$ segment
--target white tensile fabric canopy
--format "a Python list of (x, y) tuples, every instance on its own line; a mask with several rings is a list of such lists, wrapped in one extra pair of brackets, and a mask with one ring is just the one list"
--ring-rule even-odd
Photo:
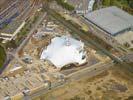
[(56, 37), (51, 40), (51, 44), (49, 44), (47, 48), (44, 50), (43, 51), (41, 55), (40, 59), (48, 60), (52, 63), (58, 68), (62, 68), (64, 66), (68, 64), (75, 63), (79, 64), (80, 65), (86, 62), (86, 58), (85, 54), (86, 54), (83, 49), (84, 49), (84, 43), (75, 39), (71, 38), (73, 37), (66, 36), (62, 36), (60, 37)]

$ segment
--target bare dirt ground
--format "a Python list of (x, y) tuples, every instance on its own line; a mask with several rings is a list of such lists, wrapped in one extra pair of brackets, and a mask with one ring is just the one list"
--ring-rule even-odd
[(118, 69), (114, 68), (113, 68), (108, 71), (101, 74), (90, 79), (88, 78), (87, 77), (78, 81), (72, 82), (62, 87), (52, 91), (46, 94), (45, 95), (38, 98), (33, 99), (36, 100), (133, 100), (133, 88), (132, 81), (128, 80), (132, 77), (125, 77), (125, 73)]

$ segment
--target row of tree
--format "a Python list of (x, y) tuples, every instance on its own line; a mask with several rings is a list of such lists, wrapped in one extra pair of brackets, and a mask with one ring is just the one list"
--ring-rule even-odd
[[(127, 12), (131, 14), (133, 14), (133, 0), (102, 0), (102, 5), (105, 6), (117, 6), (121, 8)], [(96, 6), (97, 8), (97, 5)]]
[(3, 65), (6, 59), (6, 53), (3, 47), (0, 45), (0, 70)]
[(126, 2), (129, 6), (130, 7), (133, 9), (133, 0), (121, 0), (122, 2)]
[(63, 0), (56, 0), (57, 4), (60, 5), (65, 9), (69, 10), (70, 11), (74, 10), (74, 7)]

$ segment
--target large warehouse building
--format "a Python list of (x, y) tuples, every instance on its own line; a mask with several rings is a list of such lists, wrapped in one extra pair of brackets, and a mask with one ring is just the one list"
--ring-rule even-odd
[(133, 49), (133, 16), (122, 10), (121, 9), (114, 6), (111, 7), (103, 8), (86, 14), (84, 17), (86, 22), (87, 22), (90, 27), (91, 25), (90, 29), (93, 33), (94, 34), (115, 48), (119, 50), (126, 51), (128, 50), (124, 48)]
[(85, 15), (85, 18), (90, 22), (98, 27), (107, 33), (108, 33), (114, 36), (120, 33), (123, 33), (127, 31), (133, 30), (133, 16), (116, 7), (114, 6), (106, 8), (105, 8), (98, 10), (92, 12)]

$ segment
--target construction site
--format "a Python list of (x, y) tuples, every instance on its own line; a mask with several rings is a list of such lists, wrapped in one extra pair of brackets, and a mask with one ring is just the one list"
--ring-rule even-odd
[[(25, 10), (26, 14), (22, 15), (21, 17), (25, 22), (19, 27), (15, 28), (16, 32), (9, 32), (9, 34), (15, 34), (9, 38), (6, 34), (3, 38), (4, 42), (8, 40), (17, 39), (20, 43), (17, 48), (8, 49), (8, 53), (9, 61), (6, 65), (4, 70), (0, 76), (0, 100), (76, 100), (107, 100), (109, 97), (109, 100), (123, 100), (121, 96), (125, 96), (124, 99), (132, 99), (132, 92), (133, 88), (131, 84), (132, 80), (129, 74), (132, 72), (130, 65), (123, 61), (119, 55), (124, 53), (123, 52), (119, 52), (109, 45), (102, 40), (98, 38), (91, 37), (91, 27), (86, 24), (82, 18), (77, 15), (72, 14), (71, 12), (65, 9), (58, 5), (56, 1), (50, 3), (49, 8), (47, 3), (43, 5), (37, 0), (29, 1), (29, 3), (25, 3), (29, 0), (22, 0), (23, 4), (29, 4), (26, 7), (22, 4), (21, 8), (25, 8), (29, 6), (28, 10), (24, 9), (21, 9), (21, 12)], [(86, 14), (85, 9), (78, 9), (82, 5), (86, 4), (84, 1), (83, 3), (79, 3), (77, 8), (78, 14)], [(87, 6), (91, 8), (86, 10), (91, 12), (95, 0), (91, 0)], [(21, 29), (21, 37), (23, 38), (18, 38), (16, 35)], [(17, 16), (13, 22), (19, 20), (19, 16)], [(0, 32), (0, 36), (2, 36), (4, 32)], [(27, 19), (31, 19), (31, 22), (27, 21)], [(23, 29), (26, 30), (23, 35)], [(12, 27), (12, 21), (7, 26), (11, 24)], [(30, 26), (27, 29), (26, 25)], [(16, 7), (14, 8), (17, 12)], [(19, 0), (15, 2), (22, 1)], [(6, 8), (1, 8), (1, 10)]]
[[(50, 82), (53, 86), (63, 84), (59, 82), (65, 82), (63, 81), (70, 78), (68, 77), (72, 77), (74, 73), (76, 73), (82, 69), (90, 68), (94, 68), (90, 66), (94, 66), (109, 61), (108, 57), (97, 52), (94, 48), (84, 45), (83, 49), (84, 48), (86, 59), (85, 63), (81, 63), (81, 65), (78, 65), (73, 63), (68, 62), (65, 66), (63, 66), (59, 69), (49, 60), (41, 60), (40, 58), (42, 54), (43, 50), (45, 50), (51, 42), (51, 41), (54, 37), (58, 37), (67, 36), (73, 38), (76, 42), (77, 44), (79, 40), (81, 44), (80, 38), (75, 37), (71, 35), (70, 31), (60, 24), (59, 25), (58, 21), (54, 20), (50, 17), (46, 15), (44, 19), (34, 32), (27, 43), (18, 53), (19, 54), (11, 54), (14, 58), (10, 63), (5, 70), (2, 75), (3, 79), (2, 77), (0, 80), (2, 83), (0, 87), (1, 87), (0, 97), (1, 99), (6, 97), (17, 98), (23, 98), (23, 95), (35, 93), (38, 91), (48, 87), (49, 86), (44, 84), (45, 82), (48, 83)], [(67, 46), (71, 45), (70, 41), (66, 41), (66, 46)], [(58, 56), (61, 56), (58, 52)], [(70, 54), (68, 55), (71, 55), (71, 51)]]

